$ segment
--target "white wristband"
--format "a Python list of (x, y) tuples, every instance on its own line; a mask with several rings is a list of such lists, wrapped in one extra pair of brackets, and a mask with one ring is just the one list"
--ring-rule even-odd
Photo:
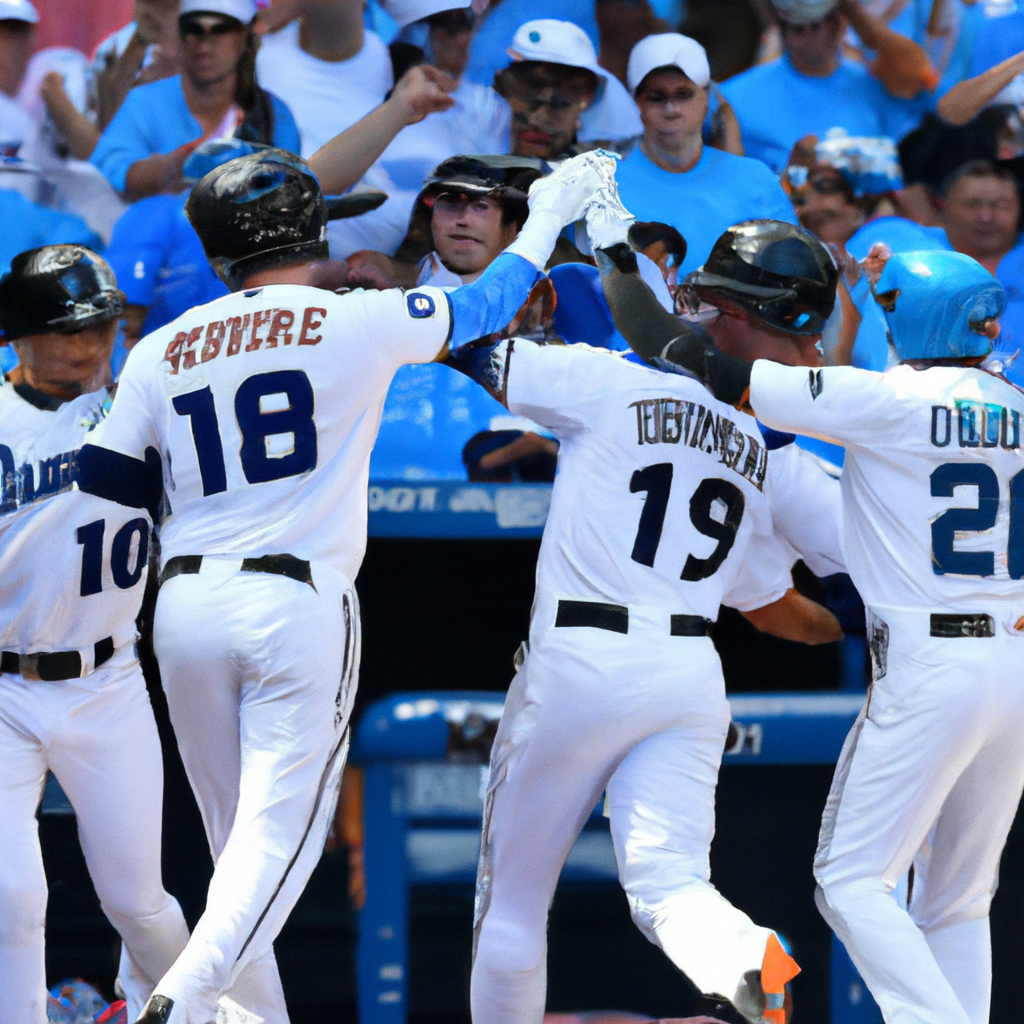
[(543, 272), (563, 226), (561, 219), (554, 212), (542, 211), (531, 212), (523, 228), (516, 239), (505, 250), (514, 253), (528, 260)]

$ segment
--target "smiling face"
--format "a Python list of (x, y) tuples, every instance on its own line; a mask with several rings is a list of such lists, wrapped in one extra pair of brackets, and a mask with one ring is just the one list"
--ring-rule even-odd
[(593, 101), (597, 91), (597, 75), (587, 69), (540, 62), (520, 62), (503, 70), (495, 79), (495, 88), (508, 102), (512, 112), (510, 139), (510, 151), (513, 155), (554, 159), (562, 157), (575, 140), (582, 113)]
[(52, 396), (67, 399), (99, 389), (110, 382), (110, 359), (118, 326), (117, 319), (73, 333), (50, 333), (34, 335), (11, 342), (21, 361), (11, 376), (17, 383), (20, 379), (37, 390)]
[(518, 234), (516, 222), (505, 223), (503, 207), (497, 198), (489, 195), (471, 196), (447, 191), (434, 198), (431, 226), (436, 253), (446, 268), (471, 282), (476, 278)]
[(951, 243), (956, 250), (965, 253), (982, 262), (997, 261), (1014, 246), (1017, 238), (1021, 207), (1016, 185), (1012, 177), (991, 173), (964, 174), (951, 185), (946, 193), (944, 207), (944, 225)]
[(673, 68), (657, 69), (646, 76), (637, 88), (635, 97), (644, 127), (644, 142), (658, 150), (671, 153), (686, 149), (700, 133), (708, 110), (710, 88), (697, 86), (680, 70)]

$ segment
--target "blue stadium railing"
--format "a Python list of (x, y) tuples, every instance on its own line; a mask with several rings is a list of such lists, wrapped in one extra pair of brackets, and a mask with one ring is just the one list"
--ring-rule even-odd
[[(408, 932), (410, 887), (419, 884), (471, 884), (475, 879), (482, 808), (482, 765), (449, 760), (449, 736), (472, 715), (482, 722), (499, 716), (503, 698), (498, 692), (444, 692), (399, 694), (374, 703), (366, 710), (356, 730), (351, 759), (364, 769), (366, 903), (360, 917), (356, 964), (360, 1024), (405, 1024), (408, 1007)], [(725, 765), (834, 765), (846, 735), (864, 703), (863, 693), (740, 694), (730, 698), (736, 733), (723, 761)], [(617, 883), (616, 866), (607, 824), (597, 806), (572, 850), (560, 880), (564, 883), (602, 881)], [(840, 943), (833, 939), (831, 970), (831, 1024), (881, 1024), (881, 1016)]]

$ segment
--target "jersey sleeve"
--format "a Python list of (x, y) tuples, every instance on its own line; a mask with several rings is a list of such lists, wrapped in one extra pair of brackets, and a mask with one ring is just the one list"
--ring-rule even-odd
[(846, 366), (815, 368), (785, 366), (768, 360), (760, 359), (753, 364), (750, 381), (750, 402), (759, 420), (776, 430), (806, 435), (841, 445), (869, 443), (906, 414), (884, 374)]
[(766, 506), (756, 510), (753, 531), (740, 569), (735, 579), (723, 594), (722, 603), (743, 612), (755, 610), (777, 601), (792, 587), (791, 558), (787, 545), (774, 535), (772, 519)]
[(506, 405), (512, 413), (528, 418), (562, 436), (584, 427), (585, 409), (595, 401), (600, 401), (600, 393), (608, 386), (608, 374), (644, 371), (606, 350), (596, 350), (586, 345), (540, 345), (518, 337), (502, 343), (504, 363), (495, 368), (503, 370)]
[(148, 447), (160, 451), (160, 440), (151, 412), (161, 406), (153, 392), (157, 378), (152, 363), (152, 348), (145, 341), (132, 349), (119, 378), (109, 415), (89, 436), (89, 443), (143, 461)]
[(410, 290), (392, 289), (351, 293), (338, 297), (345, 318), (349, 319), (353, 312), (352, 303), (360, 303), (358, 314), (368, 344), (392, 373), (404, 364), (432, 362), (441, 354), (449, 337), (451, 328), (451, 310), (446, 292), (434, 287), (422, 286)]
[(775, 535), (788, 543), (816, 576), (822, 577), (846, 571), (839, 540), (841, 501), (839, 480), (831, 476), (812, 455), (793, 443), (770, 452), (766, 488)]

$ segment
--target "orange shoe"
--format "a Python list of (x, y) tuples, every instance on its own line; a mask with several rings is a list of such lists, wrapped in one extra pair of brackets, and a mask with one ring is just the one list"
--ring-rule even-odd
[(783, 948), (776, 935), (772, 933), (768, 940), (760, 974), (761, 985), (764, 993), (766, 1006), (763, 1016), (764, 1024), (787, 1024), (791, 1013), (788, 997), (787, 984), (800, 972), (800, 968), (792, 957)]

